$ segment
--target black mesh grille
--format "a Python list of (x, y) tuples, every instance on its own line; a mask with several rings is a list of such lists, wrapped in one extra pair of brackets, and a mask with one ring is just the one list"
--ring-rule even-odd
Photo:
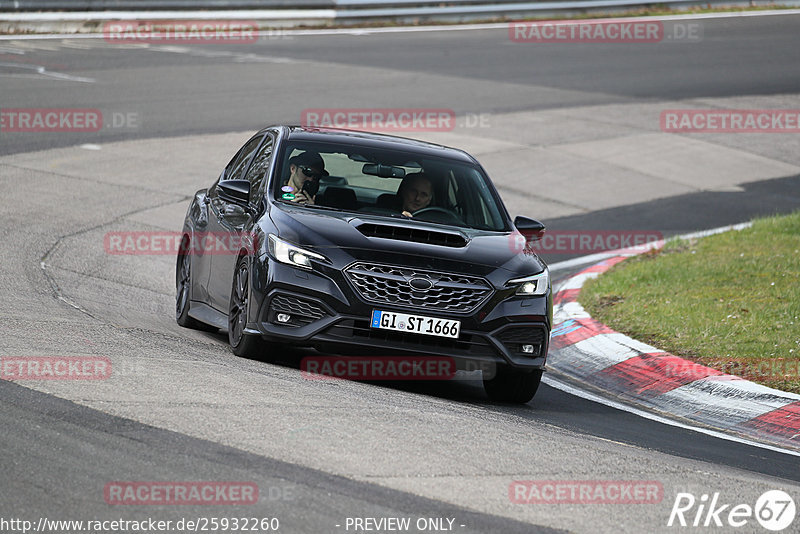
[(529, 356), (540, 356), (542, 352), (545, 340), (545, 332), (544, 328), (536, 326), (518, 326), (506, 328), (497, 337), (506, 348), (512, 353), (521, 353), (521, 345), (534, 345), (534, 352)]
[[(492, 290), (487, 282), (477, 277), (449, 274), (399, 267), (362, 263), (357, 263), (347, 269), (346, 274), (362, 298), (371, 303), (411, 307), (430, 310), (468, 313), (473, 311), (490, 296)], [(424, 290), (413, 288), (408, 282), (413, 279), (423, 279), (431, 282), (432, 288)]]
[(319, 306), (311, 301), (290, 295), (278, 294), (273, 297), (270, 303), (270, 310), (274, 313), (285, 313), (291, 315), (294, 323), (307, 324), (322, 318), (329, 314)]

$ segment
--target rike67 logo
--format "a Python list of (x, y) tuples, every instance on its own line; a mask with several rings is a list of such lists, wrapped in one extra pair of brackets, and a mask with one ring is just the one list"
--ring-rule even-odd
[(754, 507), (747, 504), (732, 504), (720, 502), (720, 492), (714, 492), (710, 499), (708, 494), (701, 495), (699, 499), (690, 493), (677, 493), (667, 524), (668, 527), (676, 526), (685, 527), (729, 527), (738, 528), (750, 524), (754, 518), (764, 529), (771, 531), (783, 531), (793, 523), (796, 513), (796, 506), (792, 497), (782, 490), (771, 490), (762, 494), (756, 501)]

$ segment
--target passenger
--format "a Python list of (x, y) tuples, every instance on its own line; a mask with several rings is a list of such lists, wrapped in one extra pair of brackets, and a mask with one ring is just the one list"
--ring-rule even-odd
[[(290, 176), (283, 189), (284, 193), (284, 198), (294, 202), (305, 204), (315, 204), (316, 192), (319, 188), (319, 181), (322, 176), (328, 176), (329, 174), (324, 167), (324, 161), (318, 152), (306, 151), (289, 159)], [(307, 192), (302, 189), (307, 181), (310, 185), (306, 186)], [(308, 191), (309, 187), (311, 192)]]
[(402, 202), (402, 214), (411, 218), (414, 213), (429, 206), (433, 198), (433, 193), (432, 182), (423, 172), (407, 175), (400, 184), (397, 194), (400, 198)]

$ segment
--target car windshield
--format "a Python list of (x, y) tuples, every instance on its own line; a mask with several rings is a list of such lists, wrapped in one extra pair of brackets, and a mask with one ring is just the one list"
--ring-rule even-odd
[[(307, 208), (324, 208), (369, 214), (375, 216), (421, 221), (483, 230), (507, 231), (504, 211), (480, 167), (449, 159), (425, 157), (415, 153), (319, 143), (289, 142), (284, 150), (274, 194), (277, 200), (294, 203), (305, 185), (305, 196), (313, 195), (315, 205)], [(324, 173), (321, 168), (317, 153), (324, 164)]]

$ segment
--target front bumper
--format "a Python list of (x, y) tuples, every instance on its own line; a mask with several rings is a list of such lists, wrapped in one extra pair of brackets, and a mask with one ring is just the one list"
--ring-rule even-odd
[[(527, 369), (544, 369), (550, 336), (552, 307), (551, 294), (537, 297), (509, 297), (508, 291), (497, 291), (474, 312), (465, 314), (365, 302), (358, 294), (342, 272), (331, 268), (321, 272), (297, 269), (269, 259), (253, 268), (251, 308), (247, 329), (266, 338), (298, 345), (319, 347), (322, 351), (350, 355), (388, 355), (405, 354), (454, 357), (460, 368), (477, 368), (484, 364), (503, 365)], [(461, 320), (461, 331), (457, 339), (376, 329), (370, 326), (370, 318), (374, 309)], [(522, 345), (533, 345), (533, 352), (522, 353)]]

